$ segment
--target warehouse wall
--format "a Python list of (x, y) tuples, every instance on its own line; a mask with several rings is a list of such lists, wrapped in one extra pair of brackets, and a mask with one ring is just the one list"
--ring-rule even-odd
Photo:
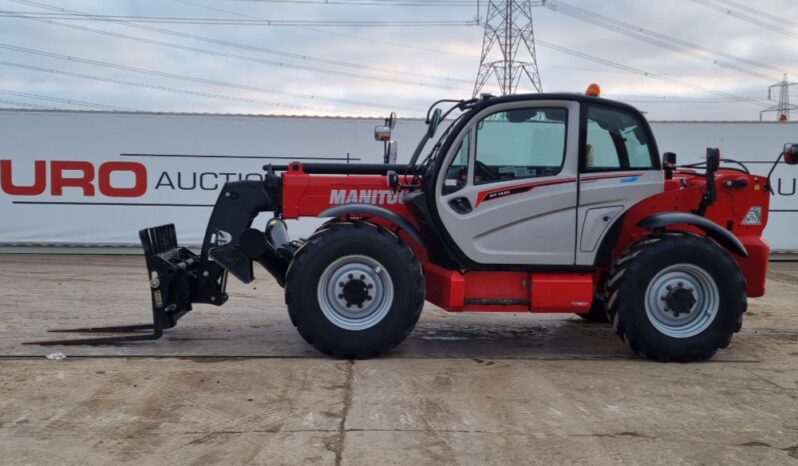
[[(382, 121), (374, 119), (360, 119), (197, 114), (142, 114), (94, 112), (0, 110), (0, 176), (11, 176), (18, 188), (0, 192), (0, 245), (44, 244), (137, 245), (137, 230), (160, 223), (175, 222), (182, 243), (199, 244), (218, 191), (225, 180), (259, 179), (264, 163), (280, 164), (291, 160), (322, 161), (381, 162), (383, 146), (372, 139), (373, 127)], [(680, 162), (699, 161), (708, 146), (719, 146), (724, 156), (747, 162), (753, 170), (766, 174), (784, 142), (798, 141), (798, 126), (794, 123), (678, 122), (652, 123), (661, 151), (677, 152)], [(766, 237), (775, 249), (798, 251), (798, 238), (790, 233), (798, 230), (798, 208), (795, 203), (797, 168), (781, 165), (775, 173), (777, 192)], [(420, 120), (400, 120), (394, 134), (399, 143), (399, 161), (408, 161), (424, 125)], [(308, 235), (319, 222), (315, 218), (290, 224), (292, 236)], [(59, 180), (59, 172), (70, 178), (83, 174), (92, 175), (81, 187), (69, 186), (69, 181)]]

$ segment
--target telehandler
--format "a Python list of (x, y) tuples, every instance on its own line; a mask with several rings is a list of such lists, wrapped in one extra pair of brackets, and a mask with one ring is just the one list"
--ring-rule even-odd
[[(388, 352), (411, 334), (426, 300), (450, 312), (575, 313), (590, 321), (610, 321), (619, 337), (639, 356), (662, 361), (696, 361), (708, 359), (740, 330), (747, 298), (763, 296), (770, 248), (762, 236), (768, 217), (771, 188), (768, 176), (753, 174), (739, 162), (721, 159), (719, 149), (707, 149), (706, 162), (678, 167), (675, 153), (665, 153), (661, 161), (654, 136), (642, 113), (629, 105), (601, 98), (594, 84), (586, 94), (550, 93), (435, 101), (426, 116), (427, 130), (407, 164), (396, 164), (396, 144), (391, 138), (395, 113), (374, 134), (385, 146), (385, 164), (294, 163), (265, 166), (265, 181), (230, 181), (223, 188), (211, 215), (200, 254), (178, 246), (173, 224), (140, 231), (148, 270), (154, 324), (74, 331), (130, 332), (153, 330), (146, 334), (48, 342), (101, 344), (158, 338), (198, 303), (220, 306), (227, 301), (226, 287), (229, 274), (248, 284), (254, 279), (253, 263), (261, 264), (284, 289), (289, 318), (304, 339), (320, 351), (338, 358), (369, 358)], [(310, 238), (289, 240), (284, 220), (307, 217), (329, 218)], [(798, 164), (798, 144), (787, 144), (775, 163)], [(254, 218), (262, 212), (274, 213), (264, 231), (250, 227)], [(434, 139), (442, 123), (448, 126)]]

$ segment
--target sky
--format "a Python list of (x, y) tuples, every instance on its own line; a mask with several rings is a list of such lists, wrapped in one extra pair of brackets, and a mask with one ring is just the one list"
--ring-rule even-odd
[[(443, 98), (468, 98), (472, 95), (482, 47), (487, 0), (85, 0), (0, 0), (0, 107), (140, 110), (144, 111), (351, 116), (382, 116), (393, 110), (401, 117), (421, 117), (430, 103)], [(532, 8), (538, 67), (544, 92), (582, 92), (591, 82), (599, 83), (605, 97), (626, 101), (640, 108), (653, 120), (759, 120), (760, 111), (778, 103), (768, 100), (768, 87), (782, 80), (783, 73), (798, 75), (798, 3), (794, 0), (552, 0)], [(518, 92), (534, 91), (529, 81), (521, 80)], [(148, 17), (161, 22), (130, 22), (131, 17)], [(490, 80), (483, 91), (498, 91)], [(201, 19), (200, 24), (186, 24), (186, 18)], [(528, 60), (524, 48), (517, 59)], [(775, 112), (764, 116), (775, 120)]]

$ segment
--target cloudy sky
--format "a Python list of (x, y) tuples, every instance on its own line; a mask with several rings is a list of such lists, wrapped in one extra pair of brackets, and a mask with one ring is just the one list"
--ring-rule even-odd
[[(157, 111), (264, 113), (372, 116), (395, 110), (404, 117), (419, 116), (433, 99), (470, 97), (478, 67), (484, 27), (474, 23), (479, 11), (475, 0), (0, 0), (0, 107), (100, 109), (116, 108)], [(794, 0), (566, 0), (533, 7), (539, 69), (544, 90), (582, 92), (590, 82), (600, 83), (605, 96), (632, 102), (656, 120), (755, 120), (768, 105), (766, 90), (787, 72), (798, 78), (798, 3)], [(484, 20), (487, 0), (481, 0), (479, 14)], [(531, 90), (529, 83), (522, 80), (519, 90)], [(255, 20), (274, 20), (269, 26)], [(151, 22), (129, 21), (149, 17)]]

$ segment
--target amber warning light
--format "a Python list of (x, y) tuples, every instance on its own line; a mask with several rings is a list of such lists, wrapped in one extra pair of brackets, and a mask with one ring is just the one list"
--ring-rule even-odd
[(599, 97), (601, 93), (601, 89), (599, 85), (595, 83), (591, 83), (588, 87), (585, 93), (586, 95), (595, 97)]

